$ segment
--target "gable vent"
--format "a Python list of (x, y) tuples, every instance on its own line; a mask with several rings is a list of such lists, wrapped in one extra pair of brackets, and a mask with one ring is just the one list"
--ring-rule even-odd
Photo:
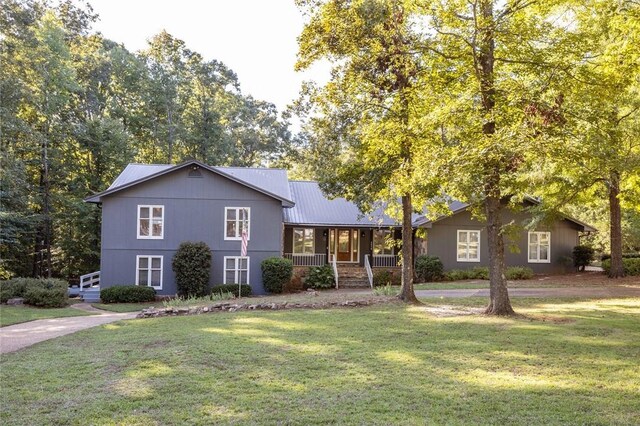
[(191, 178), (201, 178), (202, 176), (202, 174), (199, 166), (194, 166), (189, 170), (188, 177)]

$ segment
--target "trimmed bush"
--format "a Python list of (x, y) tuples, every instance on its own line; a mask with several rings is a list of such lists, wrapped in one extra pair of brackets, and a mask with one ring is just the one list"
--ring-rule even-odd
[(211, 263), (211, 251), (207, 244), (203, 242), (182, 242), (172, 260), (172, 268), (175, 274), (178, 295), (188, 297), (197, 296), (204, 296), (207, 292), (210, 277)]
[(324, 266), (310, 267), (309, 272), (305, 281), (305, 286), (308, 288), (321, 289), (325, 289), (334, 288), (335, 284), (333, 270), (331, 265), (322, 265)]
[(505, 273), (506, 279), (511, 280), (524, 280), (532, 278), (534, 274), (532, 269), (527, 267), (507, 267)]
[(124, 286), (114, 286), (100, 290), (100, 298), (103, 303), (133, 303), (150, 302), (155, 301), (156, 292), (153, 288), (144, 286), (128, 285)]
[(376, 270), (373, 275), (373, 283), (374, 287), (378, 287), (390, 285), (393, 286), (397, 286), (401, 285), (401, 274), (395, 274), (390, 270)]
[(271, 257), (262, 261), (261, 265), (263, 284), (266, 290), (271, 293), (282, 293), (284, 286), (291, 281), (293, 274), (293, 264), (291, 260), (278, 257)]
[(418, 279), (422, 282), (426, 282), (437, 281), (442, 279), (443, 273), (443, 265), (441, 261), (438, 257), (434, 256), (421, 255), (416, 258), (415, 265), (415, 271)]
[(455, 281), (471, 279), (481, 279), (485, 280), (489, 279), (489, 271), (488, 267), (474, 267), (474, 268), (462, 270), (456, 269), (451, 270), (444, 273), (444, 279), (448, 281)]
[[(623, 264), (623, 268), (625, 275), (634, 276), (640, 276), (640, 258), (623, 258), (622, 260)], [(605, 274), (609, 274), (611, 265), (610, 264), (610, 259), (607, 259), (602, 262), (602, 266)]]
[(68, 282), (63, 280), (55, 279), (27, 278), (15, 278), (8, 281), (4, 281), (0, 283), (0, 299), (2, 303), (6, 303), (8, 299), (19, 297), (24, 298), (24, 303), (29, 305), (53, 308), (66, 306), (68, 302)]
[(238, 284), (223, 284), (213, 286), (211, 290), (211, 295), (220, 295), (226, 293), (230, 293), (237, 297), (241, 294), (241, 297), (249, 297), (252, 293), (252, 289), (250, 285), (244, 284), (240, 285), (240, 292)]
[(588, 266), (594, 259), (594, 250), (592, 247), (583, 245), (578, 245), (573, 248), (572, 256), (574, 267), (580, 268), (580, 270), (584, 271), (586, 266)]

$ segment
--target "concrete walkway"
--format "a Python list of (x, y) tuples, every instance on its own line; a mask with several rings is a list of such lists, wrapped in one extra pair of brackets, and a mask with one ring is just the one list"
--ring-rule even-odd
[[(509, 297), (550, 297), (554, 298), (559, 297), (594, 297), (598, 298), (603, 297), (640, 297), (640, 287), (632, 287), (617, 286), (613, 287), (572, 287), (550, 288), (509, 288)], [(447, 290), (415, 290), (416, 297), (449, 297), (453, 298), (470, 297), (489, 297), (489, 289), (451, 289)]]
[(36, 320), (4, 327), (0, 328), (0, 353), (7, 353), (16, 351), (40, 342), (86, 329), (121, 320), (136, 318), (137, 312), (127, 313), (115, 313), (97, 309), (86, 303), (79, 303), (71, 307), (95, 314), (88, 316), (70, 317)]

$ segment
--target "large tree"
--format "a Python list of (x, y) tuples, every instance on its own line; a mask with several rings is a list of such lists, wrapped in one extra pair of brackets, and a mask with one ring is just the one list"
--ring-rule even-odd
[(425, 178), (424, 170), (416, 169), (415, 157), (428, 151), (430, 139), (421, 134), (419, 123), (423, 116), (426, 94), (423, 85), (427, 72), (422, 56), (416, 53), (418, 35), (413, 26), (417, 17), (414, 3), (406, 1), (383, 2), (372, 0), (349, 2), (332, 0), (325, 2), (304, 1), (298, 2), (310, 17), (300, 37), (298, 69), (303, 69), (322, 59), (332, 61), (333, 68), (331, 81), (321, 88), (307, 87), (306, 96), (300, 105), (308, 108), (309, 151), (315, 174), (324, 191), (333, 196), (341, 196), (354, 201), (365, 213), (381, 207), (402, 220), (402, 284), (400, 299), (417, 304), (413, 288), (413, 253), (412, 216), (415, 204), (421, 206), (427, 195), (435, 194), (438, 188)]
[(424, 52), (433, 58), (440, 84), (434, 86), (440, 95), (433, 108), (441, 124), (434, 130), (440, 133), (445, 147), (441, 159), (441, 173), (449, 177), (443, 181), (447, 194), (476, 206), (474, 213), (485, 221), (489, 253), (490, 303), (486, 309), (487, 314), (508, 315), (513, 313), (508, 293), (505, 275), (505, 238), (510, 224), (504, 223), (503, 213), (509, 204), (517, 205), (531, 188), (526, 177), (528, 171), (540, 167), (548, 151), (544, 135), (549, 129), (562, 124), (561, 110), (563, 98), (555, 81), (564, 77), (560, 71), (571, 66), (578, 60), (574, 50), (577, 42), (558, 21), (569, 8), (561, 2), (553, 1), (530, 2), (518, 0), (505, 2), (488, 0), (473, 1), (428, 2), (423, 8), (425, 31)]

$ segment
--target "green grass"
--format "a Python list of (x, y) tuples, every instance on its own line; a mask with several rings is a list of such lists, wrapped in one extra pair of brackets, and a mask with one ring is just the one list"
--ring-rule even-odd
[[(356, 309), (261, 311), (137, 320), (114, 323), (42, 343), (22, 351), (3, 356), (0, 365), (3, 399), (0, 422), (7, 425), (40, 424), (44, 418), (50, 424), (327, 424), (640, 424), (637, 387), (640, 382), (640, 298), (594, 300), (514, 300), (514, 307), (529, 318), (497, 318), (474, 315), (438, 318), (426, 312), (426, 308), (392, 304)], [(486, 299), (427, 300), (429, 304), (447, 303), (463, 308), (484, 306)]]
[(142, 310), (146, 308), (153, 307), (162, 308), (163, 306), (162, 302), (144, 302), (142, 303), (117, 303), (111, 304), (97, 303), (93, 303), (92, 306), (98, 309), (100, 309), (118, 313), (133, 312), (137, 312)]
[(14, 306), (0, 305), (0, 327), (34, 320), (52, 318), (90, 315), (90, 313), (72, 308), (41, 308), (26, 306)]

